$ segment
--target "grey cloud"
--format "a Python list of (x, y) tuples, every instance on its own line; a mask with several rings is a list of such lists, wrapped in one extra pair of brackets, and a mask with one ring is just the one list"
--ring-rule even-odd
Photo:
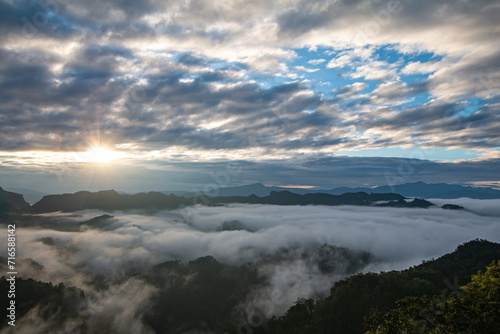
[[(318, 96), (292, 95), (303, 90), (302, 86), (296, 83), (285, 84), (268, 89), (261, 89), (257, 84), (249, 84), (239, 85), (233, 88), (224, 88), (214, 91), (205, 81), (195, 80), (189, 83), (179, 83), (180, 75), (175, 75), (169, 80), (156, 84), (154, 91), (148, 92), (148, 101), (154, 101), (156, 112), (142, 113), (137, 111), (143, 106), (126, 111), (127, 118), (150, 120), (148, 119), (164, 120), (165, 129), (155, 131), (150, 127), (152, 134), (145, 142), (156, 143), (162, 142), (201, 148), (236, 148), (246, 146), (247, 139), (253, 137), (262, 137), (263, 133), (284, 134), (297, 130), (322, 126), (321, 121), (327, 122), (330, 118), (319, 112), (313, 115), (294, 116), (306, 109), (315, 109), (323, 103)], [(223, 117), (238, 116), (235, 121), (224, 127), (227, 131), (220, 133), (215, 130), (207, 131), (197, 128), (211, 121), (218, 121)], [(188, 120), (186, 115), (196, 115), (200, 123)], [(236, 128), (242, 128), (237, 136), (232, 125)], [(161, 105), (168, 104), (168, 109), (161, 110)], [(275, 144), (280, 145), (276, 140), (265, 145)], [(270, 103), (277, 106), (273, 108), (269, 108)], [(262, 140), (259, 144), (266, 144)], [(122, 132), (125, 137), (127, 132)], [(305, 142), (302, 146), (309, 145)]]
[(387, 82), (379, 85), (372, 91), (370, 95), (373, 102), (377, 104), (395, 104), (402, 103), (408, 97), (412, 95), (411, 89), (405, 83), (397, 81), (393, 81), (391, 82)]
[(221, 133), (210, 131), (205, 131), (190, 127), (179, 127), (160, 131), (148, 139), (149, 142), (161, 144), (162, 143), (174, 143), (177, 145), (185, 145), (193, 148), (214, 149), (221, 149), (221, 142), (225, 143), (224, 148), (237, 148), (241, 147), (244, 140), (234, 133), (229, 132)]
[(146, 1), (138, 2), (127, 0), (109, 0), (103, 1), (95, 0), (91, 0), (84, 3), (72, 2), (67, 3), (66, 10), (67, 15), (77, 18), (90, 24), (99, 24), (110, 21), (112, 22), (132, 20), (138, 19), (146, 14), (154, 11), (156, 7), (151, 1)]
[(36, 38), (43, 37), (47, 37), (59, 39), (67, 39), (78, 34), (77, 30), (62, 14), (61, 10), (65, 7), (57, 2), (55, 7), (43, 1), (26, 1), (25, 0), (12, 3), (0, 2), (0, 29), (1, 33), (0, 41), (8, 41), (15, 44), (20, 44), (26, 41), (31, 41)]
[(182, 64), (190, 66), (195, 66), (206, 65), (207, 62), (202, 58), (201, 57), (197, 57), (195, 56), (190, 53), (183, 53), (178, 57), (177, 62), (181, 63)]
[[(396, 107), (376, 109), (362, 117), (352, 121), (344, 122), (345, 125), (355, 125), (358, 130), (379, 129), (384, 129), (384, 139), (387, 144), (394, 144), (406, 142), (411, 142), (411, 138), (418, 138), (422, 140), (429, 140), (429, 144), (436, 147), (492, 147), (499, 144), (500, 138), (497, 134), (497, 106), (484, 106), (472, 114), (466, 116), (462, 113), (467, 112), (464, 103), (431, 103), (415, 107), (408, 107), (400, 108)], [(395, 103), (399, 99), (404, 98), (410, 94), (410, 90), (396, 91), (387, 95), (381, 95), (374, 91), (372, 98), (376, 103)], [(392, 135), (391, 130), (395, 133), (402, 131), (412, 135), (404, 138), (399, 135)]]
[(119, 65), (120, 58), (132, 59), (133, 55), (132, 52), (128, 49), (120, 47), (115, 47), (103, 45), (88, 45), (77, 51), (71, 61), (65, 64), (61, 78), (62, 79), (70, 78), (76, 80), (89, 80), (96, 79), (95, 85), (99, 86), (100, 82), (104, 83), (114, 76), (118, 74), (117, 68)]
[[(379, 11), (390, 10), (386, 1), (301, 1), (285, 8), (275, 1), (241, 2), (190, 2), (183, 5), (173, 2), (90, 1), (85, 3), (73, 2), (59, 6), (37, 38), (22, 38), (23, 49), (3, 48), (0, 53), (1, 142), (4, 150), (26, 150), (38, 147), (61, 150), (84, 148), (86, 138), (96, 135), (113, 144), (137, 144), (141, 149), (183, 145), (187, 149), (230, 149), (258, 147), (288, 150), (292, 156), (297, 148), (329, 150), (375, 147), (413, 143), (418, 139), (430, 146), (481, 149), (496, 148), (499, 142), (496, 99), (499, 58), (495, 46), (498, 37), (491, 33), (498, 7), (491, 1), (451, 3), (426, 1), (424, 5), (404, 0), (385, 24)], [(287, 49), (308, 45), (309, 32), (323, 30), (328, 42), (319, 35), (315, 37), (320, 45), (353, 49), (345, 45), (346, 31), (363, 33), (364, 24), (374, 22), (381, 26), (368, 41), (375, 46), (391, 44), (395, 49), (413, 46), (419, 51), (425, 50), (437, 53), (450, 63), (449, 67), (435, 72), (425, 81), (387, 89), (388, 83), (381, 83), (369, 97), (358, 96), (364, 86), (338, 88), (331, 97), (307, 92), (311, 87), (299, 82), (273, 84), (268, 89), (250, 79), (273, 82), (267, 71), (286, 75), (286, 69), (259, 69), (256, 59), (273, 59), (282, 64), (290, 56)], [(24, 2), (14, 5), (3, 1), (0, 29), (19, 31), (23, 16), (30, 18), (41, 8), (41, 2)], [(419, 93), (429, 93), (439, 97), (436, 102), (419, 106), (380, 108), (376, 104), (390, 104)], [(398, 73), (395, 66), (380, 61), (377, 66), (364, 68), (354, 76), (383, 79)], [(472, 115), (466, 115), (458, 102), (465, 95), (481, 98), (482, 107)], [(450, 41), (443, 36), (438, 44), (427, 37), (447, 29), (454, 38)], [(380, 131), (381, 135), (371, 140), (358, 138), (355, 134), (367, 130)], [(76, 44), (65, 53), (61, 51), (68, 36)], [(228, 120), (225, 124), (207, 130), (205, 125)], [(230, 52), (233, 45), (241, 45), (241, 55)], [(252, 55), (256, 44), (263, 57)], [(262, 18), (266, 18), (269, 26), (262, 26)], [(148, 14), (161, 13), (155, 20)], [(56, 28), (62, 31), (62, 36), (53, 33)], [(445, 17), (431, 14), (445, 12)], [(348, 43), (356, 36), (348, 36)]]
[[(55, 59), (49, 55), (35, 51), (27, 54), (0, 49), (0, 57), (2, 60), (2, 65), (0, 65), (0, 69), (2, 77), (2, 81), (1, 86), (3, 94), (12, 94), (13, 90), (17, 88), (19, 92), (26, 96), (31, 92), (35, 93), (34, 98), (38, 97), (39, 90), (45, 90), (51, 86), (49, 82), (52, 76), (46, 65), (55, 64)], [(33, 59), (40, 59), (43, 63), (37, 64)]]
[(280, 28), (280, 35), (295, 37), (306, 33), (314, 29), (323, 27), (331, 18), (328, 11), (323, 11), (312, 13), (308, 10), (306, 4), (305, 8), (293, 9), (279, 14), (277, 18), (277, 22)]

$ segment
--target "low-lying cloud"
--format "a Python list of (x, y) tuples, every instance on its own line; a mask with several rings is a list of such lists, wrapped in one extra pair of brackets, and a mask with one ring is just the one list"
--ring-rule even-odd
[[(152, 297), (156, 290), (138, 278), (129, 276), (170, 260), (189, 261), (209, 255), (222, 263), (230, 265), (254, 264), (266, 282), (261, 288), (251, 292), (238, 312), (249, 314), (256, 306), (265, 317), (285, 312), (298, 298), (318, 298), (326, 296), (333, 282), (356, 272), (402, 269), (419, 263), (425, 259), (435, 258), (452, 251), (461, 243), (478, 238), (500, 243), (499, 200), (481, 200), (459, 199), (433, 202), (440, 205), (451, 202), (463, 205), (467, 210), (447, 210), (436, 207), (425, 209), (354, 207), (244, 205), (240, 204), (216, 207), (195, 206), (171, 211), (146, 212), (142, 211), (112, 212), (113, 217), (105, 220), (112, 228), (99, 228), (80, 227), (67, 232), (67, 225), (74, 226), (104, 213), (95, 209), (69, 214), (38, 215), (35, 220), (46, 223), (37, 226), (25, 227), (18, 225), (18, 259), (34, 259), (42, 268), (29, 261), (20, 261), (18, 276), (81, 287), (89, 298), (87, 307), (97, 310), (92, 317), (108, 316), (117, 321), (114, 330), (119, 330), (119, 317), (132, 317), (137, 332), (146, 330), (141, 324), (142, 313), (134, 308), (146, 305), (147, 301), (129, 305), (132, 309), (122, 309), (117, 306), (125, 304), (119, 296), (125, 294), (125, 298), (136, 298), (140, 295)], [(360, 260), (349, 268), (343, 253), (331, 248), (323, 248), (325, 244), (346, 248), (365, 260)], [(95, 289), (94, 277), (104, 277), (105, 288)], [(6, 240), (0, 240), (1, 249), (7, 249)], [(317, 264), (325, 259), (329, 262), (322, 267)]]

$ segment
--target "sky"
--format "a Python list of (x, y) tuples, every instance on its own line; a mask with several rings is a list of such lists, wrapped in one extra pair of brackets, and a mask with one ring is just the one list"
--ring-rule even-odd
[(269, 185), (290, 185), (325, 188), (340, 186), (371, 186), (418, 181), (495, 186), (500, 180), (500, 4), (496, 1), (329, 0), (280, 0), (160, 1), (98, 0), (81, 1), (63, 0), (27, 1), (0, 0), (0, 185), (6, 188), (26, 188), (46, 192), (110, 189), (126, 191), (165, 190), (202, 190), (208, 186), (233, 186), (257, 182)]

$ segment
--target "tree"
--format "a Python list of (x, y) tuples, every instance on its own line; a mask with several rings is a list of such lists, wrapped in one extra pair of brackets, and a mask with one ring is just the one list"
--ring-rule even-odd
[(384, 314), (372, 312), (366, 321), (370, 330), (366, 333), (373, 334), (414, 333), (498, 333), (500, 329), (500, 261), (494, 261), (487, 269), (485, 273), (480, 272), (473, 276), (471, 282), (461, 288), (459, 292), (448, 295), (415, 297), (407, 297), (397, 302), (398, 307)]

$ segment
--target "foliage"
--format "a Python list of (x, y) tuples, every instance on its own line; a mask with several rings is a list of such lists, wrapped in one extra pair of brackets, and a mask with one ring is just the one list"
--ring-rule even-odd
[(367, 333), (372, 334), (417, 333), (498, 333), (500, 326), (500, 261), (491, 264), (485, 273), (480, 272), (472, 277), (472, 281), (463, 287), (459, 291), (448, 296), (443, 295), (430, 297), (429, 296), (406, 298), (398, 302), (398, 307), (384, 314), (372, 312), (368, 320), (370, 329)]
[[(455, 252), (406, 270), (381, 273), (357, 274), (334, 284), (328, 297), (316, 302), (310, 299), (299, 299), (283, 316), (273, 318), (257, 328), (227, 328), (227, 333), (301, 333), (387, 333), (497, 333), (500, 320), (500, 262), (491, 263), (500, 259), (500, 245), (482, 240), (475, 240), (459, 246)], [(221, 264), (211, 257), (206, 257), (190, 262), (172, 261), (163, 263), (134, 276), (157, 289), (143, 318), (144, 324), (159, 333), (208, 331), (219, 332), (234, 320), (233, 310), (244, 301), (249, 292), (264, 283), (255, 266), (245, 265), (237, 267)], [(62, 324), (67, 319), (81, 316), (81, 306), (86, 304), (84, 294), (78, 289), (18, 278), (16, 282), (16, 311), (17, 319), (29, 318), (28, 313), (35, 309), (43, 320), (50, 320), (50, 324)], [(0, 315), (6, 320), (7, 298), (3, 298)], [(5, 294), (9, 285), (5, 278), (0, 278), (0, 287)], [(486, 272), (471, 276), (487, 267)], [(85, 333), (85, 323), (81, 329)]]
[(233, 309), (242, 302), (251, 289), (262, 283), (257, 272), (254, 267), (245, 265), (237, 267), (221, 264), (212, 257), (208, 256), (186, 263), (175, 261), (168, 262), (155, 266), (140, 276), (148, 283), (153, 285), (159, 289), (158, 294), (151, 299), (153, 304), (152, 311), (147, 314), (144, 320), (157, 333), (186, 332), (200, 330), (215, 330), (223, 327), (229, 323)]
[[(39, 315), (45, 320), (50, 319), (56, 323), (61, 323), (68, 318), (74, 317), (78, 314), (80, 305), (84, 299), (83, 291), (72, 287), (68, 288), (62, 283), (55, 285), (38, 281), (31, 279), (25, 279), (17, 277), (15, 283), (15, 303), (16, 319), (20, 319), (30, 311), (36, 307), (40, 310)], [(9, 319), (7, 316), (7, 310), (11, 299), (6, 298), (10, 285), (5, 276), (0, 277), (0, 291), (4, 297), (0, 299), (0, 316), (2, 320), (0, 328), (6, 326)]]
[[(498, 294), (491, 293), (500, 289), (494, 275), (498, 268), (489, 268), (487, 278), (475, 275), (471, 282), (461, 291), (458, 284), (464, 284), (471, 281), (471, 276), (479, 270), (485, 268), (491, 261), (500, 259), (500, 245), (482, 240), (475, 240), (459, 246), (455, 252), (406, 270), (381, 273), (358, 274), (335, 283), (330, 292), (330, 296), (315, 303), (310, 300), (300, 300), (282, 317), (272, 319), (262, 326), (254, 329), (254, 333), (364, 333), (369, 329), (374, 333), (411, 333), (414, 328), (424, 329), (424, 333), (450, 333), (449, 328), (441, 324), (455, 322), (465, 332), (472, 326), (483, 326), (490, 319), (496, 319), (498, 307)], [(462, 310), (467, 304), (471, 309)], [(462, 292), (459, 297), (455, 297), (458, 291)], [(364, 325), (365, 319), (369, 319), (367, 326)], [(454, 312), (447, 312), (450, 307)]]

